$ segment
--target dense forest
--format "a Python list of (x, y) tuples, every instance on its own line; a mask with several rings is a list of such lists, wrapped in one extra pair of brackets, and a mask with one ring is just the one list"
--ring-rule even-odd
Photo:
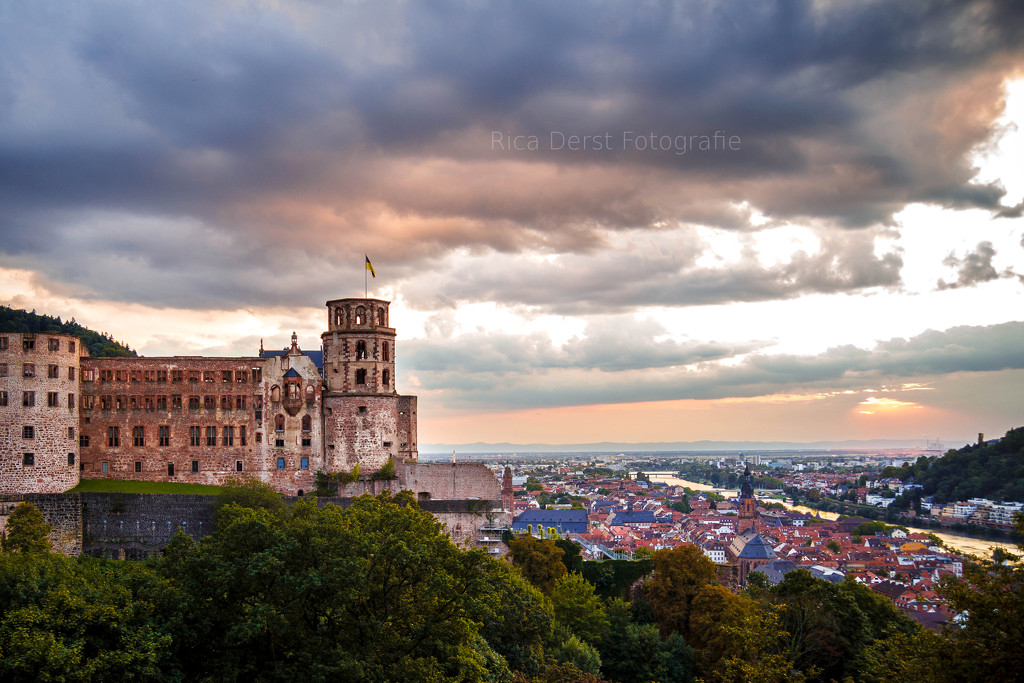
[(1008, 431), (1002, 438), (990, 440), (982, 444), (966, 445), (962, 448), (949, 451), (940, 458), (921, 457), (914, 463), (898, 468), (891, 467), (883, 469), (882, 476), (897, 477), (905, 483), (916, 483), (922, 485), (922, 493), (926, 496), (934, 496), (934, 502), (939, 503), (977, 498), (985, 498), (998, 501), (1024, 501), (1024, 426)]
[(139, 562), (64, 557), (49, 553), (44, 519), (30, 504), (22, 504), (9, 516), (0, 562), (0, 681), (40, 680), (471, 681), (512, 683), (742, 681), (1013, 681), (1022, 652), (1020, 608), (1024, 569), (993, 563), (967, 569), (967, 583), (950, 582), (941, 589), (954, 606), (971, 614), (964, 627), (941, 634), (926, 633), (879, 595), (851, 579), (835, 585), (796, 569), (774, 588), (756, 571), (748, 588), (737, 595), (719, 583), (716, 567), (693, 545), (661, 550), (644, 562), (584, 563), (570, 542), (519, 537), (510, 541), (511, 563), (453, 545), (433, 516), (418, 508), (411, 493), (358, 498), (347, 509), (305, 500), (289, 506), (263, 484), (249, 481), (226, 487), (220, 495), (214, 534), (196, 543), (180, 532), (160, 558)]
[(138, 355), (126, 345), (115, 341), (110, 335), (93, 331), (77, 323), (74, 319), (63, 323), (59, 317), (37, 314), (34, 310), (30, 312), (5, 306), (0, 306), (0, 332), (31, 333), (63, 333), (78, 336), (93, 357), (127, 356)]

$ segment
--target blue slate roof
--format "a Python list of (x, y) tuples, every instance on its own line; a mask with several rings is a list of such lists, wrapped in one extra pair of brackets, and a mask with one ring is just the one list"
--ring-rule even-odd
[(293, 368), (289, 368), (289, 370), (284, 374), (284, 378), (298, 377), (301, 378), (301, 375)]
[(644, 510), (642, 511), (618, 511), (617, 509), (611, 524), (618, 525), (649, 524), (657, 523), (653, 511)]
[[(316, 351), (302, 351), (302, 353), (311, 359), (314, 363), (318, 370), (322, 373), (323, 369), (323, 350), (318, 350)], [(279, 351), (271, 350), (264, 350), (261, 357), (273, 357), (286, 355), (289, 349), (284, 349)]]
[(561, 533), (586, 533), (588, 529), (588, 521), (587, 512), (583, 510), (525, 510), (514, 519), (511, 527), (513, 531), (520, 531), (527, 530), (529, 525), (555, 528)]

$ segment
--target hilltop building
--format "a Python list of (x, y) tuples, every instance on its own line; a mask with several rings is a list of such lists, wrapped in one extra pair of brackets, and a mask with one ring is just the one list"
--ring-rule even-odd
[[(370, 298), (342, 298), (326, 302), (328, 320), (319, 351), (303, 351), (294, 332), (288, 348), (252, 356), (226, 357), (187, 356), (91, 358), (77, 337), (61, 334), (0, 333), (0, 494), (54, 494), (76, 487), (80, 478), (221, 484), (230, 476), (252, 477), (268, 483), (284, 495), (301, 496), (314, 490), (318, 471), (328, 476), (359, 472), (360, 480), (344, 484), (338, 495), (347, 496), (384, 489), (411, 489), (420, 501), (481, 500), (492, 513), (504, 510), (502, 483), (481, 464), (418, 464), (417, 397), (398, 394), (395, 380), (396, 330), (390, 326), (389, 302)], [(455, 518), (444, 520), (456, 536), (475, 537), (474, 521)], [(369, 478), (392, 461), (395, 477), (383, 482)], [(488, 529), (508, 525), (492, 516)]]

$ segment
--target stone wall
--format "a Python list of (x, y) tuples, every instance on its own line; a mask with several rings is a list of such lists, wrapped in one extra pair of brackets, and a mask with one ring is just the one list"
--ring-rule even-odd
[(417, 463), (401, 463), (396, 469), (403, 488), (413, 491), (421, 501), (425, 499), (478, 499), (492, 501), (501, 501), (501, 482), (487, 466), (481, 463)]
[(70, 556), (76, 556), (82, 553), (82, 544), (83, 508), (81, 494), (63, 494), (0, 494), (0, 533), (5, 529), (8, 516), (19, 505), (26, 501), (39, 509), (44, 519), (52, 528), (49, 538), (54, 551)]
[(82, 555), (123, 559), (141, 559), (158, 552), (169, 543), (178, 528), (196, 540), (212, 533), (214, 526), (214, 504), (217, 497), (206, 495), (91, 493), (80, 494), (82, 505)]

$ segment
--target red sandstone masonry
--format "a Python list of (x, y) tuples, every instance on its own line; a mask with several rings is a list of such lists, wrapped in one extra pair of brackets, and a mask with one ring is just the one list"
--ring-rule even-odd
[[(0, 399), (6, 398), (6, 405), (0, 405), (0, 493), (52, 493), (64, 491), (77, 485), (79, 477), (78, 419), (80, 358), (85, 351), (77, 338), (69, 335), (44, 333), (38, 334), (0, 333), (0, 393)], [(27, 392), (31, 401), (24, 400)]]

